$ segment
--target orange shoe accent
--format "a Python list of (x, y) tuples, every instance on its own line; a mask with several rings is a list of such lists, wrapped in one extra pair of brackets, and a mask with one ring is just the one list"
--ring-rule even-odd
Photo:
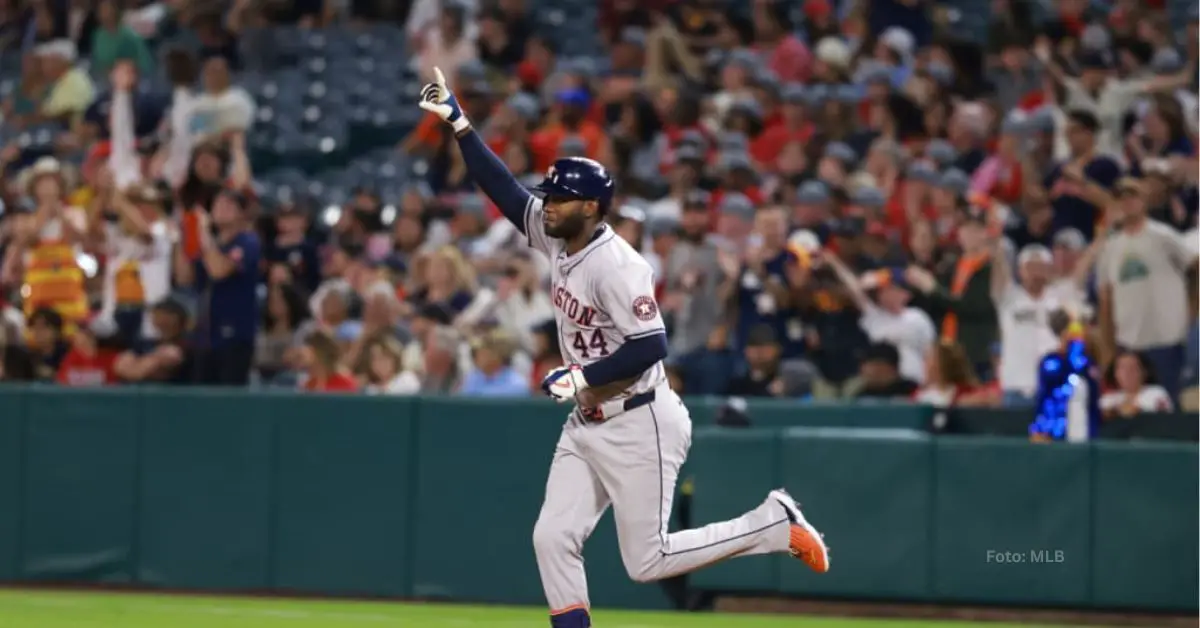
[(791, 555), (803, 561), (814, 571), (818, 573), (824, 573), (828, 571), (828, 562), (826, 552), (821, 543), (820, 539), (814, 537), (810, 531), (801, 525), (794, 524), (790, 525), (790, 542), (789, 547)]
[(551, 610), (550, 613), (551, 616), (556, 616), (561, 615), (577, 610), (583, 610), (587, 611), (588, 609), (587, 604), (578, 604), (556, 610)]

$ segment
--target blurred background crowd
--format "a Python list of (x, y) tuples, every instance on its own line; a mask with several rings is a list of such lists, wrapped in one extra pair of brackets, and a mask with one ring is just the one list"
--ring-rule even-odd
[(1100, 369), (1107, 417), (1197, 406), (1197, 7), (1182, 0), (356, 0), (4, 0), (0, 7), (0, 165), (4, 170), (0, 224), (0, 379), (51, 381), (70, 386), (152, 383), (280, 387), (379, 394), (533, 395), (544, 372), (560, 363), (544, 263), (470, 181), (449, 128), (414, 105), (432, 66), (443, 68), (477, 129), (520, 179), (534, 184), (557, 156), (586, 155), (611, 167), (619, 185), (612, 226), (653, 263), (670, 336), (672, 385), (685, 394), (806, 399), (912, 399), (939, 406), (1032, 404), (1041, 357), (1062, 349), (1062, 314), (1086, 323), (1088, 348)]

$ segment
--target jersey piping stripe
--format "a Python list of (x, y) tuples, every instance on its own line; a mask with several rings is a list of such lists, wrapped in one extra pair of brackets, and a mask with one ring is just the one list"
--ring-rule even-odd
[(665, 333), (665, 328), (656, 328), (654, 329), (629, 335), (624, 337), (625, 340), (634, 340), (651, 336)]
[(666, 540), (664, 536), (665, 525), (664, 524), (662, 507), (664, 496), (661, 443), (657, 418), (652, 402), (647, 407), (650, 411), (655, 428), (656, 444), (660, 478), (659, 485), (660, 491), (659, 524), (660, 554), (664, 556), (674, 556), (713, 547), (759, 533), (778, 525), (790, 522), (787, 517), (743, 534), (704, 545), (673, 552), (667, 552), (660, 548), (666, 547)]
[(604, 228), (607, 233), (605, 237), (595, 241), (588, 250), (584, 251), (582, 255), (577, 259), (572, 259), (569, 255), (562, 265), (564, 277), (585, 259), (604, 245), (611, 241), (616, 237), (615, 232), (605, 226)]
[(536, 197), (531, 194), (527, 200), (524, 212), (524, 227), (528, 248), (535, 248), (532, 239), (532, 232), (530, 229), (529, 220)]

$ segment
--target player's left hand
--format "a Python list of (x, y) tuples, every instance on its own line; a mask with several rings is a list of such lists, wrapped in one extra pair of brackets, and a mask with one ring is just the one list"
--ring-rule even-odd
[(427, 84), (421, 89), (421, 100), (418, 105), (423, 109), (433, 113), (452, 126), (456, 133), (462, 132), (470, 128), (470, 123), (456, 98), (447, 86), (445, 78), (440, 69), (434, 67), (435, 81)]
[(577, 365), (565, 365), (551, 370), (542, 381), (541, 387), (543, 391), (557, 402), (561, 403), (575, 399), (577, 394), (588, 388), (588, 384), (583, 375), (582, 368)]

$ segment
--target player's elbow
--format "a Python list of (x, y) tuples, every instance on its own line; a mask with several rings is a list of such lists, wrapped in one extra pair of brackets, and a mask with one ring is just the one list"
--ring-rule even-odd
[(648, 367), (652, 366), (656, 363), (665, 359), (668, 355), (668, 341), (666, 333), (659, 333), (645, 339), (646, 343), (646, 347), (645, 354), (649, 362)]

